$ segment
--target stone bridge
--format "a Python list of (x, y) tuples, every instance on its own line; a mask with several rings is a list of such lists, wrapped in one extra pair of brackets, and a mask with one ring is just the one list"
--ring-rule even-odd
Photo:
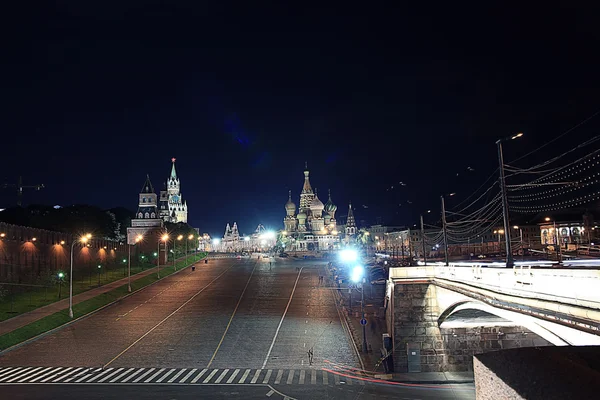
[(522, 265), (512, 268), (489, 267), (484, 264), (456, 263), (449, 266), (427, 266), (391, 268), (386, 293), (386, 314), (388, 330), (393, 340), (394, 365), (397, 372), (416, 371), (460, 371), (472, 369), (472, 355), (507, 348), (538, 346), (600, 345), (600, 271), (595, 269), (556, 269), (538, 268), (534, 265)]

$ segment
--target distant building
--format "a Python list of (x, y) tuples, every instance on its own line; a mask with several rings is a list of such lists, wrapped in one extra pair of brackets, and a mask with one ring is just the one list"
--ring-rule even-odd
[[(138, 208), (134, 218), (131, 221), (131, 227), (127, 227), (127, 243), (130, 245), (137, 245), (150, 249), (156, 249), (157, 244), (160, 236), (164, 232), (163, 221), (159, 215), (157, 203), (157, 196), (148, 175), (147, 174), (146, 180), (138, 196)], [(136, 239), (140, 237), (142, 238), (139, 244)]]
[(240, 235), (236, 221), (234, 222), (232, 228), (228, 222), (222, 239), (214, 240), (211, 247), (213, 251), (230, 252), (241, 252), (245, 251), (250, 252), (256, 252), (265, 250), (269, 250), (274, 247), (277, 241), (276, 233), (266, 231), (263, 225), (258, 225), (257, 229), (251, 235)]
[(172, 158), (172, 166), (171, 173), (166, 183), (166, 190), (162, 190), (160, 193), (160, 200), (159, 204), (160, 212), (160, 216), (165, 222), (178, 223), (180, 222), (187, 223), (188, 217), (188, 213), (187, 202), (183, 200), (180, 188), (180, 181), (177, 175), (175, 165), (176, 158)]
[[(285, 205), (286, 215), (284, 219), (284, 234), (286, 238), (286, 250), (299, 251), (316, 251), (329, 250), (339, 246), (340, 234), (335, 217), (337, 207), (332, 201), (330, 191), (327, 203), (323, 204), (318, 197), (316, 189), (312, 188), (309, 178), (309, 170), (305, 165), (303, 187), (300, 195), (298, 212), (296, 215), (296, 205), (292, 200), (292, 195), (290, 190), (288, 200)], [(351, 211), (348, 217), (352, 224), (347, 224), (345, 232), (352, 232), (352, 235), (356, 233), (356, 226)]]

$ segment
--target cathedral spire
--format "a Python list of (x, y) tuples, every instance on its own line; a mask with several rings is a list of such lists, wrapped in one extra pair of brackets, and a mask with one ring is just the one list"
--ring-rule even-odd
[(347, 227), (356, 227), (355, 219), (353, 213), (351, 202), (349, 204), (349, 209), (347, 219)]
[(177, 178), (177, 176), (175, 166), (176, 157), (171, 159), (172, 163), (172, 168), (170, 177), (176, 180)]
[(150, 181), (149, 175), (147, 174), (145, 183), (144, 184), (140, 193), (150, 193), (154, 194), (155, 193), (151, 182)]

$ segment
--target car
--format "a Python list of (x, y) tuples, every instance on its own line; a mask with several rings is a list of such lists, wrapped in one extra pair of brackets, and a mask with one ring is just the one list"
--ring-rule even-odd
[(283, 258), (287, 258), (289, 255), (286, 253), (281, 253), (280, 252), (279, 257)]

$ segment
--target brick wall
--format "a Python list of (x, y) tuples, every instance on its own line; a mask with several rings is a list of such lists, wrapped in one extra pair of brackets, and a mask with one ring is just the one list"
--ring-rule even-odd
[[(68, 271), (70, 267), (70, 252), (72, 240), (77, 239), (68, 234), (8, 224), (0, 222), (0, 282), (29, 284), (37, 283), (46, 276), (60, 270)], [(107, 268), (120, 268), (123, 264), (123, 259), (127, 259), (128, 251), (127, 244), (105, 239), (93, 238), (89, 242), (89, 246), (75, 245), (74, 258), (74, 272), (91, 269), (100, 264)]]

